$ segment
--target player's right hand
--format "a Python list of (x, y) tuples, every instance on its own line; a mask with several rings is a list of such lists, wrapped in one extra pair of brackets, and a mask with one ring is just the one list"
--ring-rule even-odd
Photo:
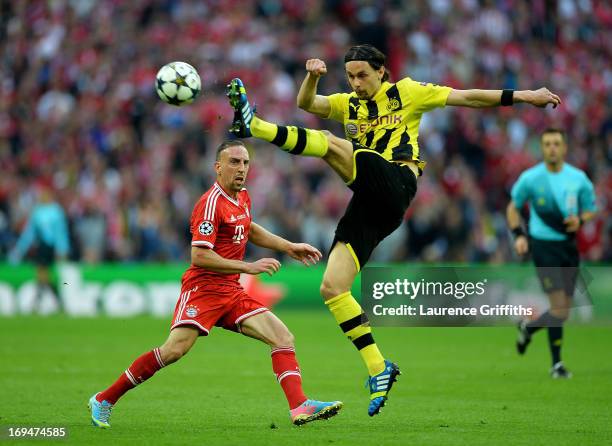
[(521, 256), (525, 255), (528, 251), (528, 241), (526, 236), (522, 235), (521, 235), (516, 238), (514, 245), (516, 252), (519, 256)]
[(310, 59), (306, 61), (306, 69), (312, 76), (319, 77), (326, 74), (327, 70), (325, 62), (319, 59)]
[(271, 258), (263, 258), (248, 264), (247, 269), (245, 273), (254, 275), (262, 273), (267, 273), (268, 275), (272, 275), (277, 272), (280, 268), (281, 264), (278, 260)]
[(545, 87), (529, 92), (531, 93), (528, 102), (533, 105), (538, 107), (545, 108), (548, 104), (552, 104), (555, 109), (560, 103), (561, 105), (561, 100), (559, 96), (553, 93)]

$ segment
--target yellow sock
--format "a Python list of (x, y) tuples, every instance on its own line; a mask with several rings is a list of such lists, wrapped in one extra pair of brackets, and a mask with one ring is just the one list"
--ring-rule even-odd
[(276, 135), (277, 131), (277, 125), (270, 123), (259, 118), (255, 115), (251, 121), (251, 125), (250, 127), (252, 135), (257, 138), (270, 142), (273, 140)]
[(371, 376), (381, 373), (385, 367), (384, 359), (377, 346), (372, 336), (371, 331), (367, 317), (359, 304), (354, 298), (349, 291), (326, 301), (326, 304), (342, 330), (353, 343), (359, 351), (366, 365)]
[(251, 122), (251, 132), (254, 137), (270, 142), (278, 146), (285, 151), (292, 154), (306, 156), (323, 157), (327, 153), (328, 147), (328, 141), (326, 135), (321, 131), (292, 126), (280, 126), (262, 120), (255, 115)]

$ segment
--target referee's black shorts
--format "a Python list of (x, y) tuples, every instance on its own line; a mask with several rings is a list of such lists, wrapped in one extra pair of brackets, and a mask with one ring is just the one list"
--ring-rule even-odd
[(354, 193), (343, 216), (339, 221), (332, 246), (338, 241), (346, 243), (353, 256), (359, 270), (365, 265), (375, 247), (386, 237), (399, 227), (403, 220), (404, 215), (417, 190), (417, 180), (411, 169), (407, 166), (388, 161), (375, 151), (362, 149), (355, 152), (356, 178), (349, 186)]
[(552, 241), (530, 238), (530, 249), (537, 273), (543, 289), (547, 293), (560, 290), (564, 290), (568, 298), (573, 296), (578, 275), (579, 260), (579, 255), (576, 244), (575, 239), (571, 239), (560, 241)]
[(54, 264), (55, 258), (55, 250), (54, 246), (48, 244), (43, 241), (39, 241), (36, 247), (33, 260), (37, 266), (45, 267), (49, 267)]

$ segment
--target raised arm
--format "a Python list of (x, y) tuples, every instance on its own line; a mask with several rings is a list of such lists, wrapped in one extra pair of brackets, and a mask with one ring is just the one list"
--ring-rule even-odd
[[(482, 90), (478, 89), (462, 90), (451, 90), (447, 99), (446, 105), (478, 108), (491, 107), (503, 105), (510, 105), (520, 103), (527, 103), (539, 107), (545, 107), (551, 103), (555, 109), (562, 101), (559, 96), (551, 92), (546, 88), (541, 88), (537, 90), (520, 90), (516, 91), (510, 90)], [(502, 94), (505, 92), (505, 101), (502, 105)]]
[(327, 118), (330, 114), (331, 108), (329, 101), (325, 96), (317, 95), (317, 87), (320, 77), (326, 74), (327, 70), (324, 61), (317, 59), (310, 59), (306, 61), (306, 67), (307, 73), (300, 87), (297, 98), (297, 104), (299, 108), (323, 118)]
[(322, 255), (319, 250), (306, 243), (293, 243), (268, 231), (264, 228), (256, 223), (252, 222), (249, 232), (249, 240), (256, 245), (265, 248), (283, 252), (308, 266), (316, 263), (321, 259)]

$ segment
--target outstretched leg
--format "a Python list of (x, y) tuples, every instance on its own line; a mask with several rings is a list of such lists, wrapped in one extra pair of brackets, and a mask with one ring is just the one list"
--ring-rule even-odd
[(264, 312), (252, 316), (241, 322), (240, 331), (245, 335), (259, 340), (271, 346), (271, 354), (273, 371), (286, 396), (290, 410), (290, 415), (294, 424), (299, 425), (320, 419), (326, 419), (336, 415), (342, 407), (342, 403), (338, 401), (330, 402), (325, 402), (308, 399), (302, 389), (301, 372), (295, 355), (294, 338), (292, 334), (281, 320), (271, 312)]
[(103, 391), (95, 394), (90, 399), (89, 404), (93, 424), (98, 427), (106, 428), (110, 427), (109, 421), (112, 408), (117, 401), (128, 391), (152, 377), (160, 369), (175, 362), (188, 352), (195, 342), (199, 334), (197, 329), (189, 327), (178, 327), (173, 329), (165, 343), (161, 346), (143, 354), (134, 361), (119, 377), (112, 385)]
[(292, 126), (281, 126), (263, 120), (255, 115), (248, 101), (245, 88), (240, 79), (233, 79), (228, 87), (228, 94), (231, 104), (235, 111), (234, 121), (230, 131), (238, 137), (255, 137), (269, 142), (278, 146), (283, 150), (290, 154), (323, 158), (338, 175), (347, 183), (351, 182), (354, 178), (355, 172), (352, 143), (344, 139), (336, 137), (329, 132)]

